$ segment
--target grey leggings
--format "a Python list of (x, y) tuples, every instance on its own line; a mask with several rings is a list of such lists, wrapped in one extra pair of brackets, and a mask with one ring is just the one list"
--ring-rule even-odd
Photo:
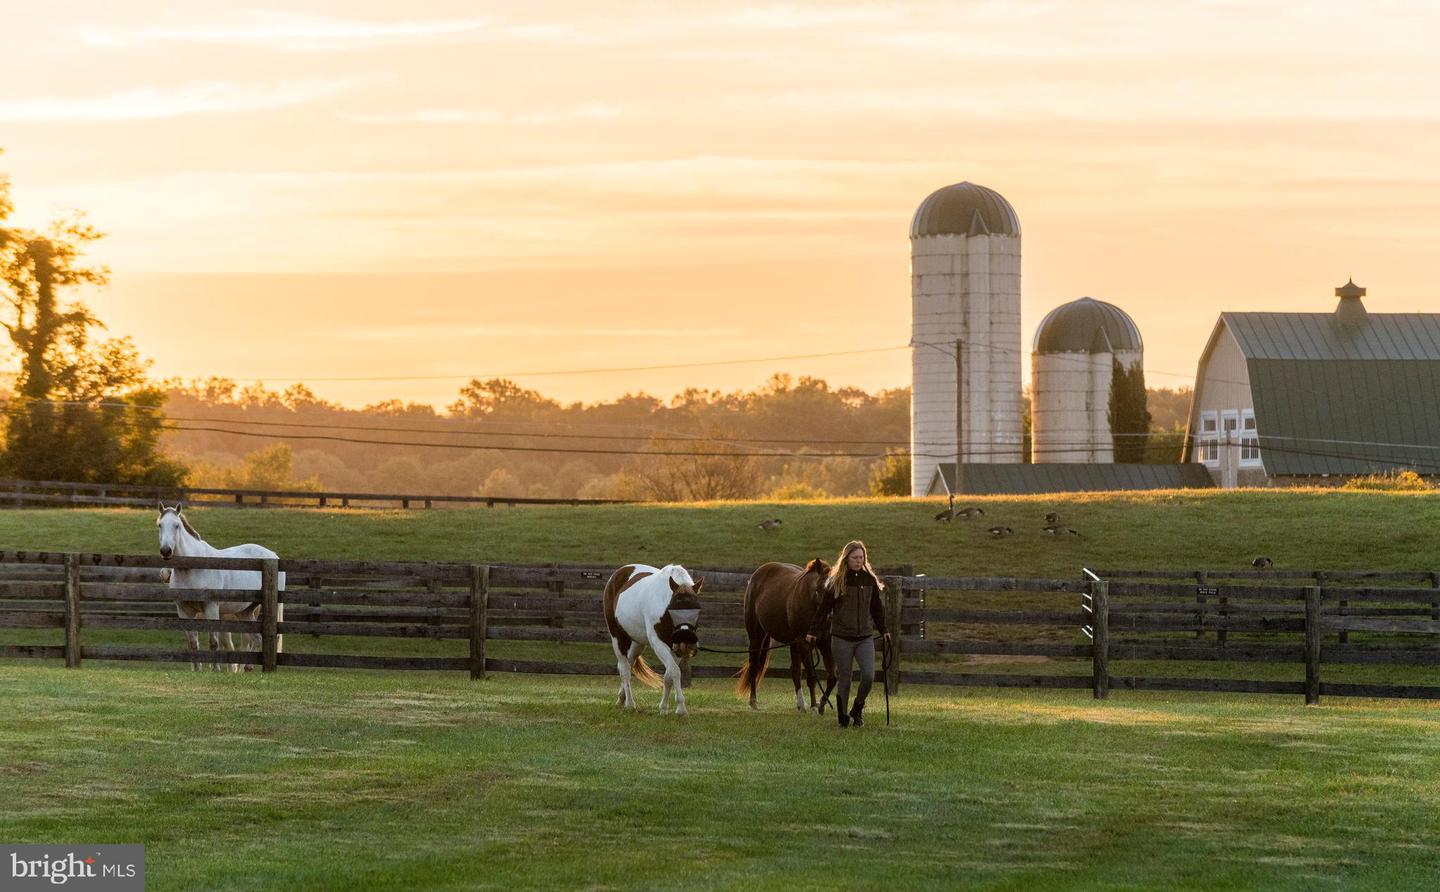
[(837, 707), (841, 713), (846, 713), (852, 674), (853, 662), (858, 659), (861, 673), (860, 685), (855, 698), (855, 704), (858, 708), (863, 706), (874, 682), (875, 670), (874, 660), (875, 650), (873, 638), (867, 638), (861, 641), (849, 641), (839, 637), (832, 637), (832, 653), (838, 675), (836, 698)]

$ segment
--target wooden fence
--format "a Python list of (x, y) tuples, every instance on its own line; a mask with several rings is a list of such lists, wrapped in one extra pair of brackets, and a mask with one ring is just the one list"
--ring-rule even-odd
[[(500, 672), (607, 675), (615, 672), (599, 598), (610, 568), (355, 561), (162, 560), (156, 556), (20, 552), (0, 552), (0, 629), (56, 639), (0, 644), (0, 657), (50, 657), (78, 667), (86, 659), (248, 664), (269, 672), (284, 666), (467, 671), (473, 679)], [(1313, 704), (1321, 695), (1440, 698), (1433, 667), (1440, 666), (1440, 593), (1435, 574), (1358, 572), (1315, 574), (1116, 571), (1073, 580), (887, 575), (886, 624), (898, 631), (895, 661), (884, 681), (893, 693), (902, 683), (1086, 689), (1102, 699), (1114, 688), (1300, 694)], [(160, 576), (165, 566), (215, 566), (262, 571), (259, 619), (183, 620), (175, 616), (175, 594)], [(746, 647), (740, 598), (749, 573), (732, 569), (695, 569), (705, 580), (702, 602), (702, 644), (739, 651)], [(177, 648), (175, 638), (182, 631), (259, 634), (259, 651), (229, 653)], [(1321, 668), (1343, 666), (1414, 667), (1425, 683), (1333, 680)], [(745, 657), (737, 653), (686, 668), (697, 677), (732, 676)], [(166, 633), (168, 647), (95, 640), (116, 632)], [(188, 600), (229, 600), (234, 592), (185, 590)], [(1195, 667), (1224, 663), (1236, 671), (1194, 676)], [(388, 653), (359, 653), (365, 640), (381, 640)], [(396, 638), (430, 652), (395, 654)]]
[[(1110, 688), (1303, 694), (1307, 703), (1318, 703), (1321, 695), (1439, 699), (1440, 663), (1440, 573), (1425, 571), (1200, 570), (1196, 571), (1110, 570), (1091, 573), (1096, 696), (1103, 697)], [(1152, 677), (1111, 675), (1105, 667), (1113, 660), (1262, 664), (1303, 668), (1303, 676), (1288, 680), (1271, 677)], [(1415, 667), (1410, 672), (1428, 683), (1324, 681), (1322, 670), (1327, 666)]]
[(515, 497), (396, 494), (328, 491), (231, 489), (227, 488), (173, 487), (120, 484), (96, 484), (0, 478), (0, 506), (22, 507), (36, 505), (101, 506), (132, 506), (153, 507), (157, 499), (183, 501), (192, 506), (240, 508), (361, 508), (384, 509), (422, 507), (428, 509), (445, 506), (594, 505), (627, 503), (620, 500), (590, 499), (555, 499)]

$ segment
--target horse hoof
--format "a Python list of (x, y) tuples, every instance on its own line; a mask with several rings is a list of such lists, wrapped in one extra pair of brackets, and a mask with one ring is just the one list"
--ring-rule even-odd
[(683, 706), (676, 709), (675, 714), (678, 716), (684, 716), (688, 714), (688, 712)]
[(752, 700), (749, 704), (750, 709), (755, 711), (759, 711), (759, 708), (756, 702)]

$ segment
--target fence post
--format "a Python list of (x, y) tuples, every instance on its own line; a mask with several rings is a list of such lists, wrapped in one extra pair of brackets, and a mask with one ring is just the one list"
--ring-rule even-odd
[(1110, 644), (1108, 628), (1108, 581), (1098, 580), (1091, 583), (1092, 597), (1092, 626), (1093, 630), (1092, 653), (1092, 673), (1093, 695), (1095, 699), (1107, 699), (1109, 687), (1109, 668)]
[(893, 695), (897, 693), (900, 681), (903, 596), (903, 577), (887, 577), (884, 604), (887, 630), (891, 633), (891, 663), (885, 674), (885, 683), (887, 691)]
[(1318, 705), (1320, 690), (1321, 630), (1320, 619), (1321, 596), (1322, 589), (1318, 585), (1305, 588), (1305, 705)]
[[(1199, 639), (1204, 637), (1204, 606), (1207, 602), (1206, 597), (1197, 591), (1196, 600), (1198, 607), (1196, 614), (1196, 619), (1197, 627), (1195, 633), (1195, 638)], [(1197, 583), (1197, 587), (1206, 587), (1208, 584), (1208, 575), (1198, 570), (1195, 575)]]
[(470, 635), (470, 679), (485, 679), (487, 623), (490, 565), (471, 565), (469, 569), (471, 634)]
[(81, 661), (80, 627), (81, 623), (80, 604), (81, 593), (80, 580), (80, 555), (68, 552), (65, 556), (65, 664), (67, 668), (80, 668)]
[[(1431, 621), (1440, 621), (1440, 600), (1431, 600)], [(1440, 589), (1440, 572), (1436, 572), (1432, 571), (1429, 575), (1432, 589)]]
[(278, 559), (263, 559), (261, 573), (262, 593), (262, 672), (276, 672), (278, 644)]

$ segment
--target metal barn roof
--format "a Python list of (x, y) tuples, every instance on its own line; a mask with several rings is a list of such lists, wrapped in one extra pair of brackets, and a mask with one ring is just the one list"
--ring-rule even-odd
[[(1160, 464), (1072, 463), (1011, 464), (964, 464), (963, 471), (964, 494), (988, 495), (1033, 494), (1084, 491), (1121, 491), (1192, 488), (1214, 488), (1215, 484), (1208, 470), (1200, 463)], [(953, 491), (955, 486), (955, 462), (940, 464), (928, 495), (945, 494), (947, 485)]]

